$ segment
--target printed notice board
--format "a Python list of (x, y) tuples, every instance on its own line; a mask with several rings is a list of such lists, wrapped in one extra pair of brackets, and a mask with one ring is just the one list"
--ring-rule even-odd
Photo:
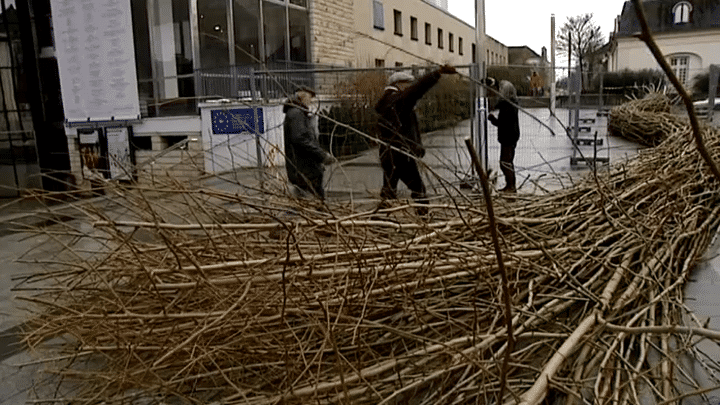
[(71, 123), (76, 122), (123, 120), (134, 120), (140, 117), (136, 69), (135, 63), (131, 6), (130, 0), (51, 0), (55, 49), (59, 70), (63, 104), (66, 120)]

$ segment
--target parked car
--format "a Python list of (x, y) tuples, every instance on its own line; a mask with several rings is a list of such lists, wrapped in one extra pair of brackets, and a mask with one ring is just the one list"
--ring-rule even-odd
[[(701, 100), (693, 102), (696, 110), (704, 109), (708, 109), (709, 107), (709, 99), (705, 100)], [(716, 111), (720, 110), (720, 97), (714, 99), (714, 106), (713, 110)]]

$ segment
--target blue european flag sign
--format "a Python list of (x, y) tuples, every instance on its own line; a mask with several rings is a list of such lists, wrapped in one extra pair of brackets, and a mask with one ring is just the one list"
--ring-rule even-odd
[[(212, 126), (212, 130), (213, 134), (238, 134), (246, 132), (257, 133), (264, 133), (264, 128), (263, 109), (259, 108), (255, 109), (251, 108), (239, 108), (235, 109), (211, 110)], [(258, 128), (255, 127), (255, 114), (257, 111), (257, 122)]]

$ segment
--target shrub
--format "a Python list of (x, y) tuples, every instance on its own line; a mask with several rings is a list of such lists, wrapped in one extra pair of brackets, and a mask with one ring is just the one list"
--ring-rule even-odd
[(529, 78), (534, 70), (538, 69), (530, 66), (526, 67), (516, 67), (510, 68), (502, 66), (487, 66), (487, 76), (490, 77), (495, 78), (498, 82), (502, 80), (507, 80), (515, 86), (518, 96), (530, 94)]
[[(633, 71), (628, 69), (617, 72), (608, 72), (603, 75), (603, 92), (606, 94), (617, 94), (634, 98), (641, 97), (644, 93), (643, 87), (656, 87), (665, 83), (665, 74), (659, 70), (647, 69)], [(600, 82), (600, 77), (597, 77), (593, 80), (591, 88), (599, 91)]]

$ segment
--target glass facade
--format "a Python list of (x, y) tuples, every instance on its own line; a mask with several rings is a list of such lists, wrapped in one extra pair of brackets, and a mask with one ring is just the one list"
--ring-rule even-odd
[(143, 116), (183, 114), (194, 112), (198, 101), (207, 96), (239, 97), (251, 94), (251, 87), (258, 91), (264, 88), (262, 83), (256, 83), (247, 77), (262, 67), (272, 68), (309, 61), (309, 18), (306, 0), (132, 0), (138, 81)]
[(22, 188), (40, 188), (38, 158), (28, 95), (27, 80), (29, 75), (24, 68), (20, 21), (14, 5), (0, 0), (0, 197), (20, 197)]

